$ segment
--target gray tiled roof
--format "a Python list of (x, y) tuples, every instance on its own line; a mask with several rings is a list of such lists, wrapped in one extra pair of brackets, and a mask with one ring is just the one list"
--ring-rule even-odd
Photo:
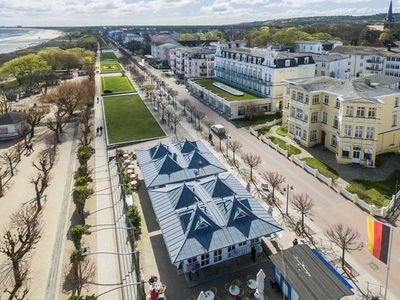
[(168, 185), (162, 188), (149, 190), (149, 195), (167, 247), (172, 263), (177, 263), (189, 258), (253, 239), (269, 235), (282, 229), (265, 208), (260, 205), (237, 180), (233, 175), (225, 173), (214, 176), (210, 176), (196, 181)]
[(345, 296), (354, 295), (350, 289), (350, 285), (325, 261), (318, 255), (307, 245), (298, 245), (282, 251), (270, 256), (272, 262), (284, 275), (285, 279), (289, 284), (298, 294), (300, 299), (315, 300), (335, 300), (340, 299)]
[(26, 120), (27, 118), (27, 117), (26, 113), (22, 112), (6, 112), (8, 113), (1, 114), (0, 117), (0, 125), (18, 124), (19, 123)]
[(185, 140), (179, 143), (168, 145), (159, 144), (151, 148), (144, 149), (140, 149), (136, 151), (138, 162), (143, 174), (146, 186), (149, 187), (155, 187), (167, 184), (181, 182), (216, 174), (227, 171), (224, 167), (214, 155), (199, 141), (191, 141)]
[(285, 81), (303, 89), (308, 92), (312, 92), (325, 91), (340, 96), (344, 101), (360, 99), (364, 99), (376, 103), (382, 103), (379, 99), (380, 96), (389, 95), (399, 93), (399, 91), (382, 86), (371, 86), (362, 81), (355, 79), (340, 79), (328, 77), (311, 77), (305, 78), (289, 79)]

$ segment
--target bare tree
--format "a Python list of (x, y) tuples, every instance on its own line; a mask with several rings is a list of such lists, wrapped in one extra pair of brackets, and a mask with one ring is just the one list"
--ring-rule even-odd
[(54, 119), (49, 119), (45, 124), (48, 129), (52, 131), (53, 131), (55, 139), (57, 143), (60, 143), (60, 133), (62, 133), (62, 128), (64, 124), (65, 120), (65, 114), (58, 110), (54, 113)]
[(275, 199), (274, 192), (277, 187), (284, 182), (285, 182), (285, 177), (280, 174), (277, 172), (276, 172), (267, 171), (262, 174), (263, 177), (268, 183), (272, 188), (272, 197), (274, 201)]
[(175, 90), (171, 89), (170, 92), (170, 94), (172, 98), (173, 102), (173, 106), (176, 107), (176, 96), (178, 96), (178, 92)]
[(292, 204), (293, 204), (295, 210), (298, 211), (301, 215), (301, 231), (304, 232), (304, 218), (310, 214), (311, 214), (311, 210), (313, 206), (313, 201), (311, 197), (307, 194), (304, 193), (300, 194), (296, 194), (292, 200)]
[(205, 123), (208, 128), (208, 134), (212, 133), (211, 132), (211, 128), (215, 123), (215, 121), (213, 120), (209, 120), (207, 119)]
[(7, 173), (1, 166), (0, 168), (0, 198), (4, 196), (4, 183), (3, 181), (7, 174)]
[(40, 109), (33, 108), (29, 110), (27, 114), (27, 122), (30, 126), (30, 138), (31, 140), (34, 136), (34, 133), (35, 127), (39, 124), (42, 119), (44, 115), (43, 111)]
[(8, 164), (11, 176), (14, 176), (14, 163), (16, 159), (16, 151), (12, 148), (2, 154), (0, 156), (4, 161), (7, 165)]
[(56, 156), (56, 148), (52, 147), (41, 151), (38, 162), (34, 162), (33, 165), (40, 173), (43, 178), (48, 182), (49, 180), (49, 176), (50, 172), (54, 165)]
[(83, 146), (87, 146), (90, 145), (93, 139), (92, 126), (91, 117), (91, 113), (90, 109), (86, 109), (81, 112), (80, 119), (81, 134), (79, 138), (80, 142)]
[(24, 146), (26, 149), (29, 143), (30, 137), (29, 139), (30, 130), (28, 126), (21, 126), (21, 127), (17, 129), (17, 131), (20, 137), (23, 139), (24, 143)]
[(359, 241), (360, 237), (358, 232), (350, 227), (343, 224), (335, 224), (332, 228), (327, 230), (327, 234), (331, 242), (332, 242), (342, 249), (341, 261), (343, 270), (345, 270), (345, 252), (351, 252), (357, 250), (361, 250), (363, 247), (363, 243)]
[(93, 262), (89, 258), (84, 256), (79, 250), (74, 250), (70, 256), (70, 268), (66, 270), (67, 276), (71, 281), (73, 285), (73, 294), (80, 296), (83, 290), (87, 288), (87, 285), (91, 282), (95, 275), (95, 266)]
[(177, 126), (182, 119), (182, 115), (178, 114), (180, 113), (174, 112), (173, 112), (170, 117), (171, 121), (174, 125), (174, 134), (176, 134), (176, 132)]
[(246, 153), (244, 154), (243, 154), (242, 158), (246, 164), (250, 167), (250, 181), (253, 181), (253, 169), (259, 165), (262, 161), (260, 156), (255, 154), (250, 153)]
[(186, 116), (186, 111), (188, 104), (189, 106), (189, 101), (188, 99), (184, 99), (180, 101), (180, 103), (183, 107), (183, 115)]
[(164, 122), (165, 119), (165, 111), (168, 105), (169, 104), (165, 101), (160, 101), (159, 108), (160, 109), (161, 107), (161, 117)]
[(196, 126), (196, 121), (197, 123), (197, 130), (201, 131), (201, 122), (206, 116), (206, 114), (204, 112), (197, 110), (195, 112), (194, 110), (195, 124), (195, 128)]
[(239, 151), (242, 147), (242, 145), (239, 141), (233, 140), (235, 141), (229, 141), (229, 147), (232, 151), (233, 155), (233, 163), (236, 167), (236, 164), (235, 153)]
[(17, 161), (20, 162), (22, 153), (24, 151), (24, 147), (21, 142), (17, 142), (19, 143), (15, 144), (14, 148)]
[(26, 205), (11, 216), (11, 221), (4, 231), (0, 246), (0, 253), (3, 253), (7, 258), (10, 264), (11, 271), (9, 275), (12, 283), (12, 287), (7, 287), (4, 292), (9, 294), (9, 300), (20, 299), (24, 299), (29, 290), (26, 286), (21, 292), (20, 290), (23, 286), (28, 274), (29, 269), (28, 264), (28, 256), (38, 242), (41, 236), (40, 221), (41, 213), (36, 212), (34, 207), (30, 205)]
[(42, 207), (41, 199), (42, 199), (44, 191), (48, 186), (48, 184), (49, 178), (45, 178), (41, 173), (38, 173), (36, 177), (32, 179), (31, 180), (32, 185), (34, 186), (35, 192), (35, 197), (36, 207), (38, 211), (41, 211)]
[(190, 114), (190, 121), (192, 124), (193, 120), (193, 114), (195, 113), (196, 109), (193, 105), (187, 105), (187, 110)]

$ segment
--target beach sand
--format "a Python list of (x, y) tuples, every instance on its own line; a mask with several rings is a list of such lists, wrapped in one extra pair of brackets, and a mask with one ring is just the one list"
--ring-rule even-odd
[(64, 34), (60, 31), (54, 30), (36, 30), (32, 29), (32, 30), (23, 35), (8, 37), (0, 39), (0, 54), (13, 52), (14, 51), (34, 46), (48, 41)]

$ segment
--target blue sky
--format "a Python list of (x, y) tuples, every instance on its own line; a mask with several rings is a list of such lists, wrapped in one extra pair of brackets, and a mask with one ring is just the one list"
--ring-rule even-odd
[[(35, 0), (0, 0), (0, 25), (46, 26), (51, 25), (141, 25), (145, 24), (164, 25), (195, 24), (223, 24), (281, 18), (322, 15), (362, 15), (386, 12), (389, 2), (388, 0)], [(394, 12), (400, 12), (400, 0), (394, 0)]]

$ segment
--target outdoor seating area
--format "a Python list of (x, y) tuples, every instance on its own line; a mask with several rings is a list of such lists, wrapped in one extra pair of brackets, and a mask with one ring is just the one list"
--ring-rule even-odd
[(121, 158), (122, 163), (121, 166), (122, 175), (126, 184), (128, 185), (131, 190), (137, 190), (138, 188), (138, 175), (139, 174), (135, 173), (135, 168), (134, 161), (136, 158), (136, 154), (133, 152), (124, 151)]

